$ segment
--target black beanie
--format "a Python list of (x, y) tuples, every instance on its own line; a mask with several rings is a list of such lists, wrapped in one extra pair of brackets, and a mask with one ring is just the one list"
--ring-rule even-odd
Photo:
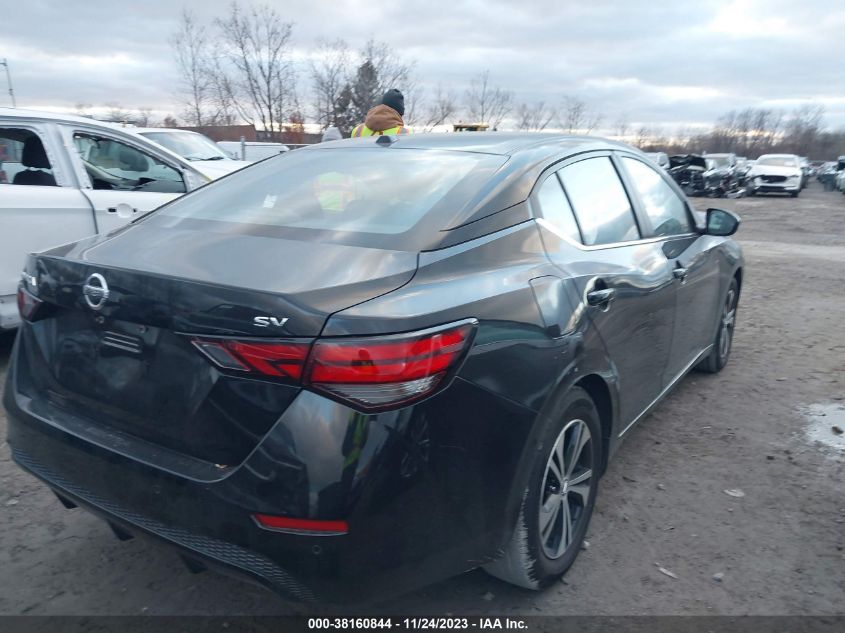
[(404, 116), (404, 98), (401, 92), (397, 89), (393, 88), (384, 93), (382, 100), (382, 104), (392, 108), (402, 116)]

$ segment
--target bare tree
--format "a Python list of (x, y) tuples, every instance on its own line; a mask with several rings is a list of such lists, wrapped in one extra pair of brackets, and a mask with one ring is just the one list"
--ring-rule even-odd
[(402, 91), (405, 97), (406, 120), (411, 121), (415, 116), (415, 101), (416, 91), (411, 74), (414, 64), (405, 62), (389, 45), (370, 40), (359, 53), (361, 61), (358, 65), (353, 76), (341, 89), (336, 102), (336, 125), (342, 132), (347, 133), (358, 123), (363, 121), (369, 109), (379, 103), (384, 92), (390, 88), (397, 88)]
[(513, 106), (513, 93), (496, 86), (490, 85), (490, 74), (488, 69), (472, 80), (466, 95), (466, 106), (469, 117), (475, 123), (485, 123), (496, 129), (512, 110)]
[(92, 106), (92, 104), (82, 102), (78, 102), (80, 103), (75, 104), (75, 111), (74, 109), (75, 114), (79, 116), (83, 116), (87, 117), (90, 116), (89, 111)]
[(445, 123), (456, 114), (458, 108), (456, 95), (452, 92), (444, 89), (442, 85), (438, 83), (430, 100), (423, 109), (424, 112), (421, 121), (424, 131), (430, 131), (434, 128)]
[(651, 130), (647, 125), (643, 125), (638, 128), (635, 137), (634, 145), (639, 148), (642, 149), (648, 145), (653, 135)]
[(622, 112), (613, 124), (614, 134), (615, 137), (620, 140), (625, 140), (631, 130), (630, 125), (628, 112)]
[(338, 124), (339, 107), (341, 92), (349, 80), (351, 56), (348, 46), (344, 40), (338, 39), (331, 42), (325, 41), (320, 41), (315, 54), (310, 61), (310, 72), (312, 83), (314, 101), (312, 109), (317, 123), (324, 129)]
[(412, 93), (413, 80), (412, 73), (415, 65), (414, 61), (407, 62), (388, 44), (371, 39), (366, 44), (360, 53), (362, 60), (369, 61), (375, 71), (376, 81), (376, 90), (379, 96), (391, 88), (396, 88), (407, 95)]
[(205, 26), (199, 23), (193, 12), (186, 8), (181, 13), (178, 29), (169, 41), (174, 52), (179, 75), (179, 91), (183, 108), (183, 117), (188, 124), (198, 126), (206, 125), (212, 117), (209, 112), (213, 95), (213, 76), (210, 64), (210, 45)]
[(290, 51), (293, 24), (283, 21), (277, 11), (268, 5), (251, 6), (244, 11), (237, 2), (233, 2), (226, 17), (215, 21), (220, 33), (225, 50), (220, 68), (225, 77), (220, 79), (230, 87), (232, 102), (238, 112), (245, 119), (260, 123), (264, 130), (271, 133), (280, 132), (284, 124), (298, 108), (296, 96), (296, 75)]
[(549, 125), (556, 114), (553, 108), (547, 106), (542, 100), (533, 104), (522, 103), (518, 106), (516, 114), (517, 118), (517, 129), (531, 131), (542, 131)]
[(138, 108), (137, 113), (134, 117), (136, 125), (143, 127), (154, 127), (156, 124), (152, 115), (153, 110), (149, 107), (146, 106)]
[(602, 115), (591, 110), (587, 103), (577, 97), (566, 97), (560, 111), (559, 124), (564, 130), (571, 134), (589, 134), (602, 122)]
[(109, 121), (113, 122), (126, 123), (135, 120), (131, 113), (120, 104), (115, 102), (106, 103), (107, 111), (107, 117)]
[(824, 106), (820, 104), (805, 104), (796, 109), (786, 123), (785, 134), (788, 140), (787, 148), (793, 152), (803, 156), (809, 154), (823, 130), (823, 122), (825, 110)]

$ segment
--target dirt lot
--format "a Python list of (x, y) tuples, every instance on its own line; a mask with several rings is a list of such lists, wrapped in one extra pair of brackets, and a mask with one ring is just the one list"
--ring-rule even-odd
[[(737, 210), (745, 219), (737, 239), (745, 246), (747, 268), (732, 359), (720, 375), (691, 374), (632, 434), (604, 477), (586, 549), (561, 584), (541, 594), (515, 589), (477, 571), (387, 603), (366, 608), (365, 612), (448, 614), (845, 614), (845, 450), (814, 443), (807, 436), (806, 412), (811, 405), (845, 406), (845, 195), (823, 192), (815, 183), (796, 200), (776, 197), (696, 202), (703, 210), (708, 204)], [(306, 613), (313, 609), (287, 603), (264, 590), (214, 573), (190, 574), (174, 555), (139, 539), (119, 543), (104, 524), (79, 510), (66, 511), (45, 487), (14, 466), (4, 443), (0, 449), (0, 614), (269, 614)], [(5, 374), (12, 339), (0, 336), (0, 378)], [(821, 438), (833, 441), (833, 409), (817, 428)], [(745, 494), (734, 498), (723, 491), (737, 489)], [(5, 435), (5, 419), (0, 412), (0, 434)], [(678, 577), (663, 575), (658, 564)]]

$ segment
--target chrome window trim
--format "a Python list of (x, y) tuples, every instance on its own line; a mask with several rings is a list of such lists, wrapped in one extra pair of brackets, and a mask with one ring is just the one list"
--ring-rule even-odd
[(693, 232), (668, 236), (655, 236), (628, 241), (594, 245), (585, 245), (579, 242), (575, 242), (561, 232), (554, 224), (542, 217), (535, 217), (535, 221), (544, 228), (555, 234), (556, 236), (582, 251), (586, 252), (611, 248), (615, 248), (660, 242), (670, 240), (693, 237), (699, 237), (698, 233)]

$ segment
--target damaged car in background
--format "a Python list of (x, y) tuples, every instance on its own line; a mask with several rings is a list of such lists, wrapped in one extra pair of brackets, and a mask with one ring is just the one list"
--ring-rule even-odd
[(802, 188), (804, 176), (800, 161), (798, 156), (789, 154), (766, 154), (759, 157), (747, 176), (747, 191), (749, 195), (755, 195), (759, 193), (785, 193), (797, 198)]
[(732, 154), (710, 154), (706, 155), (692, 154), (670, 156), (669, 174), (688, 196), (729, 197), (740, 197), (744, 194), (741, 181), (736, 169), (736, 157)]

